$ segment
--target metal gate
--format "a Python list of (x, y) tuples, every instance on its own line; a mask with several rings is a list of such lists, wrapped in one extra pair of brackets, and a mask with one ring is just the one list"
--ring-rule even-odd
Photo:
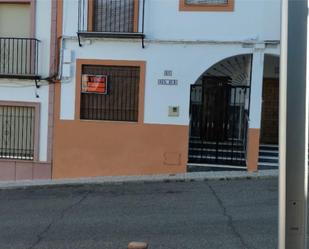
[(226, 165), (246, 166), (246, 150), (248, 122), (248, 98), (249, 90), (248, 86), (242, 86), (229, 84), (227, 78), (206, 78), (201, 85), (196, 84), (191, 86), (190, 115), (190, 134), (189, 157), (189, 163), (205, 164)]

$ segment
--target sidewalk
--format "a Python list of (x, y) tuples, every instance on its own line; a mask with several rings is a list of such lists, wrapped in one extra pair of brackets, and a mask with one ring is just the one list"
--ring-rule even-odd
[(46, 187), (44, 188), (52, 187), (67, 186), (90, 185), (116, 184), (129, 183), (163, 182), (195, 181), (218, 180), (246, 179), (273, 178), (278, 176), (278, 170), (262, 170), (258, 172), (232, 171), (202, 172), (185, 173), (177, 174), (148, 175), (136, 176), (128, 176), (106, 177), (85, 178), (73, 179), (49, 180), (20, 181), (16, 181), (2, 182), (0, 180), (0, 189), (10, 189), (29, 188)]

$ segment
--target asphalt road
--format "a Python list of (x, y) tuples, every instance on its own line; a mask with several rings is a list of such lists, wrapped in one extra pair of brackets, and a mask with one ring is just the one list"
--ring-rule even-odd
[(149, 243), (151, 249), (275, 249), (277, 245), (277, 181), (274, 179), (253, 180), (210, 181), (196, 182), (158, 183), (131, 184), (69, 187), (61, 187), (46, 189), (0, 190), (0, 249), (6, 249), (109, 249), (125, 249), (130, 241), (144, 241)]

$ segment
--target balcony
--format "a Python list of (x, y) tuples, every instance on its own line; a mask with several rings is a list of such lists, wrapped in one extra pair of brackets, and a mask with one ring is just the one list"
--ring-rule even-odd
[(38, 60), (39, 40), (32, 38), (18, 38), (0, 37), (0, 78), (9, 78), (32, 79), (40, 79), (38, 72)]
[(80, 37), (108, 38), (125, 39), (140, 39), (144, 42), (144, 12), (145, 0), (79, 0), (78, 17), (79, 15), (78, 24), (78, 33), (79, 43), (81, 47)]

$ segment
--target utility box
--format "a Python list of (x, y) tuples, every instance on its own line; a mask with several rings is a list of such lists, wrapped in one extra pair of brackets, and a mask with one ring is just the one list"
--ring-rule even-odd
[(179, 106), (169, 106), (168, 111), (168, 116), (171, 117), (179, 117)]

